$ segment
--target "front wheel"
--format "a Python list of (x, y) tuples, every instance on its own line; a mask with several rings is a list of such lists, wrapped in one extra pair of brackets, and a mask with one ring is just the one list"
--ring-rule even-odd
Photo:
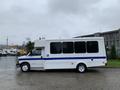
[(22, 71), (25, 72), (31, 71), (30, 70), (30, 65), (27, 63), (22, 63), (24, 64), (20, 64), (22, 65), (20, 66)]
[(85, 64), (78, 64), (77, 68), (78, 72), (83, 73), (87, 70), (87, 68)]

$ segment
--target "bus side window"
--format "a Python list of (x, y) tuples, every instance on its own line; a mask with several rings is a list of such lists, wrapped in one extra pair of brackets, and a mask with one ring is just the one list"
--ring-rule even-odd
[(63, 42), (63, 53), (74, 53), (74, 49), (73, 42)]
[(79, 42), (74, 42), (75, 52), (76, 53), (86, 53), (86, 43), (83, 41), (77, 41)]
[(95, 53), (99, 52), (98, 43), (97, 41), (87, 41), (87, 52), (90, 53)]
[(62, 53), (62, 46), (61, 42), (54, 42), (50, 43), (50, 53), (53, 54), (58, 54)]

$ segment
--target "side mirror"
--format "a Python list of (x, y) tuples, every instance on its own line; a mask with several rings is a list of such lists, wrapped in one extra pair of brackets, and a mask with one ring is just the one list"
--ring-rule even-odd
[(29, 56), (31, 55), (31, 52), (30, 52), (26, 55)]
[(33, 56), (32, 50), (29, 55), (32, 56)]

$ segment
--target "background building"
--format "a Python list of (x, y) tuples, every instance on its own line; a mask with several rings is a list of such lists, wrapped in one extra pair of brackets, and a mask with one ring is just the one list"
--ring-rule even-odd
[(120, 57), (120, 29), (117, 30), (105, 32), (101, 32), (87, 35), (79, 36), (78, 36), (74, 38), (85, 37), (104, 37), (105, 43), (106, 49), (107, 47), (107, 53), (109, 54), (111, 47), (114, 45), (116, 49), (117, 56)]

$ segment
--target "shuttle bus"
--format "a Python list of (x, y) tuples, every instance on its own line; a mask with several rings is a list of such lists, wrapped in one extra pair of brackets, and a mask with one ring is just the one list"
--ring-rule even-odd
[(26, 72), (32, 70), (39, 70), (56, 69), (76, 69), (80, 72), (82, 73), (86, 71), (88, 67), (94, 67), (105, 66), (107, 62), (106, 52), (105, 48), (104, 39), (103, 37), (87, 37), (83, 38), (78, 38), (66, 39), (42, 40), (37, 40), (35, 41), (34, 50), (27, 55), (25, 56), (18, 57), (17, 65), (20, 66), (21, 70), (24, 72)]

